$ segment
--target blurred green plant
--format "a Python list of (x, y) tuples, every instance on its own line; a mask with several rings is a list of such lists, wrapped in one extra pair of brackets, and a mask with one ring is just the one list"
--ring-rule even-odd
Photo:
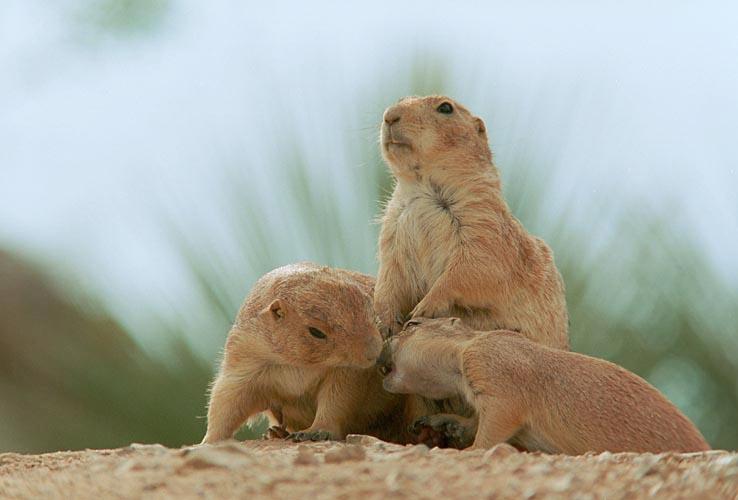
[(210, 370), (207, 364), (197, 357), (175, 332), (162, 330), (170, 339), (170, 360), (154, 359), (134, 343), (129, 335), (104, 312), (95, 300), (84, 298), (79, 291), (59, 290), (33, 266), (0, 251), (0, 402), (0, 451), (11, 450), (33, 452), (90, 447), (113, 447), (135, 442), (160, 442), (176, 445), (195, 440), (203, 424), (193, 417), (202, 414), (205, 397), (203, 389), (209, 380)]
[(108, 37), (125, 37), (145, 35), (154, 33), (164, 23), (172, 9), (172, 0), (82, 0), (76, 4), (70, 12), (75, 22), (77, 35), (83, 35), (87, 41)]
[[(509, 206), (529, 230), (549, 241), (566, 283), (573, 350), (612, 360), (650, 380), (693, 419), (714, 447), (738, 449), (738, 364), (737, 291), (720, 278), (703, 252), (696, 236), (680, 225), (678, 211), (658, 213), (638, 200), (617, 200), (618, 211), (609, 206), (607, 198), (583, 215), (575, 199), (561, 210), (551, 210), (556, 169), (550, 166), (551, 153), (522, 145), (500, 165)], [(0, 433), (0, 448), (29, 451), (118, 446), (135, 440), (176, 445), (199, 442), (204, 432), (205, 394), (213, 369), (184, 342), (187, 331), (152, 317), (173, 345), (167, 358), (154, 358), (132, 342), (131, 337), (96, 305), (82, 307), (63, 301), (69, 291), (51, 291), (38, 274), (19, 280), (30, 288), (26, 295), (13, 288), (0, 290), (0, 326), (0, 391), (3, 403), (0, 414), (8, 424)], [(354, 166), (335, 173), (309, 163), (297, 139), (282, 147), (270, 165), (271, 187), (260, 186), (247, 176), (255, 165), (237, 164), (223, 177), (223, 222), (233, 240), (234, 251), (225, 251), (201, 236), (205, 230), (167, 219), (163, 226), (186, 263), (199, 299), (198, 312), (209, 326), (207, 341), (216, 348), (222, 346), (229, 327), (249, 286), (263, 273), (285, 263), (307, 260), (374, 273), (377, 225), (373, 223), (393, 184), (378, 154), (373, 124), (364, 138), (350, 131), (341, 139)], [(424, 56), (405, 77), (383, 87), (376, 101), (386, 105), (402, 95), (445, 92), (442, 68)], [(494, 116), (493, 109), (478, 109), (479, 115)], [(372, 124), (380, 121), (382, 108), (378, 106)], [(245, 429), (241, 438), (259, 434)], [(364, 130), (362, 123), (344, 130)]]

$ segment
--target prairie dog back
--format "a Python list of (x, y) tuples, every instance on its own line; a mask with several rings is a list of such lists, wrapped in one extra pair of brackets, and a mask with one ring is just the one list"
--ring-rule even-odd
[[(474, 440), (474, 447), (489, 447), (509, 439), (529, 449), (555, 453), (578, 454), (603, 451), (660, 452), (670, 451), (687, 452), (708, 450), (709, 446), (694, 425), (655, 388), (636, 375), (612, 363), (588, 356), (550, 348), (532, 342), (516, 332), (504, 331), (481, 332), (472, 330), (455, 319), (420, 320), (390, 342), (391, 360), (383, 386), (391, 392), (424, 394), (428, 387), (443, 388), (445, 398), (452, 391), (462, 395), (477, 410), (478, 426)], [(445, 415), (436, 420), (445, 421), (452, 417)], [(436, 364), (428, 363), (435, 358)]]

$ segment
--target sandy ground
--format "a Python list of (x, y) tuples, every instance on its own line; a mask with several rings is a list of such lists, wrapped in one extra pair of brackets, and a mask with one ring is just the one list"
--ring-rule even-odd
[(218, 445), (169, 449), (159, 445), (132, 445), (122, 449), (55, 453), (40, 455), (0, 454), (0, 498), (235, 498), (383, 498), (387, 497), (448, 498), (645, 498), (738, 499), (738, 454), (719, 451), (691, 454), (593, 454), (576, 457), (521, 453), (506, 445), (483, 451), (430, 450), (423, 445), (406, 447), (390, 444), (365, 436), (349, 436), (346, 443), (329, 442), (301, 445), (279, 441), (226, 442)]

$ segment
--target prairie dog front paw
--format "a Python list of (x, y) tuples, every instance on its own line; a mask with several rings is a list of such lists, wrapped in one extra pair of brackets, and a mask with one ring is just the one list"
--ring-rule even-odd
[(333, 440), (333, 434), (328, 431), (320, 429), (310, 430), (301, 431), (290, 433), (286, 438), (295, 442), (314, 441), (322, 441)]

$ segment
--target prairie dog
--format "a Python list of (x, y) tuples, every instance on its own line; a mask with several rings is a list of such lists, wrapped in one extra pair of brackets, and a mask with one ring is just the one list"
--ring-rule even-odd
[(379, 244), (379, 270), (374, 295), (375, 307), (386, 337), (396, 333), (407, 318), (459, 316), (474, 329), (507, 329), (519, 331), (529, 339), (551, 347), (568, 349), (568, 318), (562, 279), (554, 263), (552, 252), (543, 240), (530, 235), (512, 214), (502, 196), (499, 175), (493, 163), (484, 122), (447, 96), (405, 97), (385, 111), (381, 128), (381, 152), (396, 180), (394, 191), (383, 213)]
[(413, 393), (437, 400), (460, 395), (477, 411), (478, 427), (474, 436), (472, 427), (459, 424), (455, 415), (436, 415), (424, 418), (422, 424), (451, 434), (461, 447), (473, 443), (474, 448), (486, 448), (511, 439), (529, 450), (577, 455), (587, 452), (691, 452), (709, 450), (709, 446), (695, 426), (655, 388), (636, 375), (610, 362), (576, 353), (545, 347), (511, 331), (480, 332), (470, 329), (458, 318), (410, 321), (405, 330), (386, 343), (381, 359), (385, 390), (396, 393)]
[(382, 348), (382, 339), (377, 327), (372, 305), (373, 278), (356, 272), (318, 266), (307, 262), (275, 269), (258, 280), (242, 306), (227, 339), (219, 373), (212, 386), (209, 403), (207, 432), (203, 444), (230, 438), (247, 419), (265, 411), (280, 425), (274, 428), (278, 434), (294, 431), (290, 436), (295, 440), (343, 439), (347, 433), (371, 434), (387, 440), (397, 440), (392, 425), (393, 415), (402, 411), (402, 399), (383, 391), (381, 377), (376, 370), (375, 361)]

